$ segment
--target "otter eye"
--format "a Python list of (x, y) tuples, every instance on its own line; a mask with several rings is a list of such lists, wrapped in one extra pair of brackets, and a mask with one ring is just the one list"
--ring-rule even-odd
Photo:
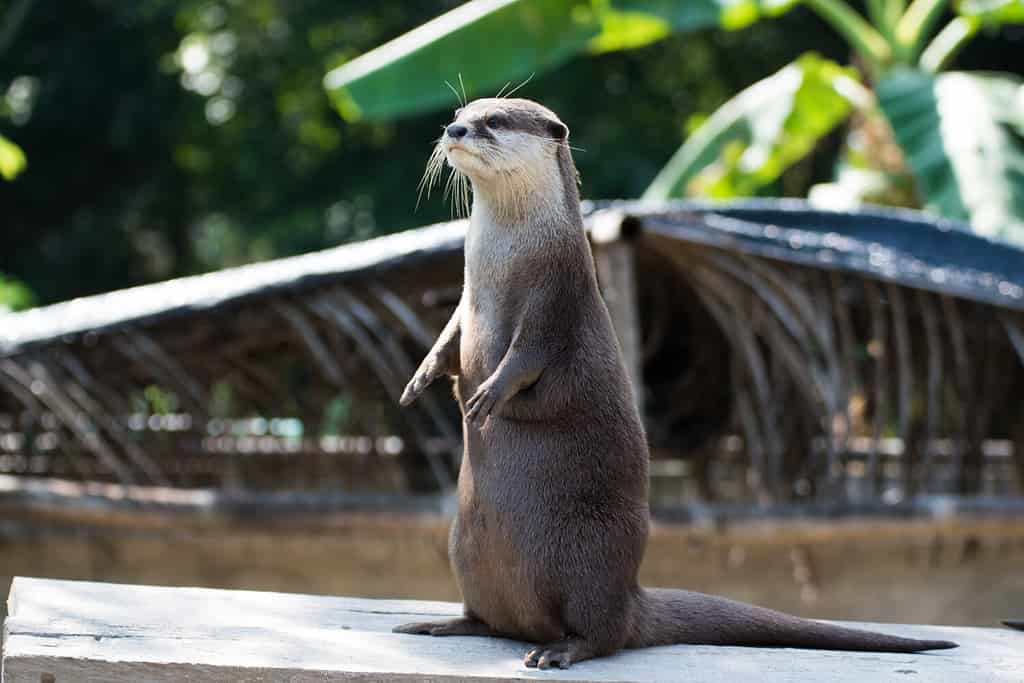
[(504, 128), (508, 126), (508, 119), (504, 115), (498, 114), (490, 114), (484, 121), (489, 128), (496, 129)]

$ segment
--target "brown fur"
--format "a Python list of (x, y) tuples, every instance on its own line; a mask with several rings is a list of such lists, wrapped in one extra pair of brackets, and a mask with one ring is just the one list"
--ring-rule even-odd
[[(479, 100), (458, 111), (456, 123), (467, 127), (463, 153), (452, 155), (447, 137), (442, 139), (450, 163), (473, 183), (474, 204), (466, 246), (465, 287), (459, 307), (401, 398), (405, 406), (441, 375), (456, 377), (456, 395), (463, 413), (465, 450), (458, 482), (458, 510), (450, 536), (450, 557), (465, 603), (465, 617), (454, 621), (410, 624), (396, 628), (398, 632), (440, 635), (501, 635), (540, 644), (526, 655), (525, 665), (546, 668), (612, 654), (622, 648), (677, 643), (767, 645), (904, 652), (955, 646), (943, 641), (920, 641), (846, 629), (690, 591), (641, 589), (636, 578), (648, 535), (648, 449), (609, 314), (600, 294), (580, 212), (575, 169), (567, 142), (568, 131), (552, 112), (528, 100)], [(522, 152), (529, 160), (515, 166), (517, 150), (499, 149), (513, 139), (532, 146), (529, 138), (507, 138), (512, 130), (541, 139), (538, 146)], [(557, 165), (557, 172), (529, 167), (545, 163)]]

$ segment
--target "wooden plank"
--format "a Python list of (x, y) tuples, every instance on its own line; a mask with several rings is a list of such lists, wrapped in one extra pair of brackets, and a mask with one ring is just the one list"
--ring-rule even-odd
[(621, 349), (624, 363), (633, 386), (635, 402), (639, 413), (643, 416), (642, 348), (633, 246), (628, 241), (618, 240), (594, 245), (594, 257), (601, 288)]
[(870, 625), (878, 630), (917, 637), (954, 639), (963, 645), (956, 650), (919, 654), (842, 653), (783, 649), (675, 646), (625, 652), (611, 658), (580, 663), (568, 670), (537, 672), (521, 665), (526, 644), (491, 638), (431, 638), (390, 633), (391, 626), (408, 621), (442, 618), (461, 613), (458, 603), (378, 600), (194, 588), (172, 588), (17, 578), (11, 590), (3, 653), (2, 683), (49, 683), (141, 681), (198, 683), (231, 680), (302, 683), (314, 681), (513, 681), (538, 678), (562, 681), (756, 681), (763, 683), (816, 680), (844, 681), (911, 680), (941, 682), (1020, 681), (1024, 675), (1024, 636), (1011, 630), (918, 626)]

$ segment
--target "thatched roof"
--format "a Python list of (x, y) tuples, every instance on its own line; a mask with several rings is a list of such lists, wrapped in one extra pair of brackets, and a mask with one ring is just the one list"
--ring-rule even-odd
[[(588, 203), (585, 207), (589, 216), (599, 210), (614, 211), (646, 233), (681, 241), (725, 248), (757, 256), (829, 270), (849, 271), (918, 288), (1024, 311), (1024, 252), (1012, 246), (973, 234), (965, 225), (912, 211), (877, 207), (848, 212), (818, 210), (801, 200), (747, 201), (724, 204), (686, 201), (649, 203), (631, 201)], [(460, 252), (465, 233), (464, 220), (425, 227), (308, 254), (264, 262), (77, 299), (5, 317), (0, 333), (0, 354), (13, 354), (23, 347), (50, 342), (69, 336), (208, 311), (246, 300), (308, 290), (335, 281), (384, 274), (390, 269), (428, 263), (432, 257)]]
[(461, 251), (465, 233), (465, 222), (457, 221), (417, 229), (312, 253), (258, 263), (86, 297), (7, 316), (0, 331), (0, 354), (9, 355), (27, 347), (56, 341), (69, 336), (108, 331), (124, 325), (156, 323), (164, 319), (213, 312), (226, 306), (275, 295), (312, 289), (334, 280), (365, 277), (394, 268), (423, 263), (440, 254)]

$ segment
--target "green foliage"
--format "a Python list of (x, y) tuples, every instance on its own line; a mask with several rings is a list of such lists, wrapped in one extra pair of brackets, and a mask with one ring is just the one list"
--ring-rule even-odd
[[(438, 2), (420, 2), (392, 10), (361, 2), (258, 0), (241, 3), (212, 0), (149, 0), (137, 3), (88, 0), (68, 4), (34, 3), (13, 42), (0, 61), (0, 122), (30, 155), (31, 168), (14, 183), (0, 183), (0, 268), (29, 283), (42, 303), (278, 256), (308, 251), (445, 217), (445, 208), (433, 205), (414, 217), (414, 190), (406, 202), (387, 199), (387, 187), (415, 188), (425, 144), (437, 129), (432, 121), (415, 122), (399, 128), (387, 123), (344, 127), (322, 89), (323, 72), (437, 12)], [(72, 32), (54, 30), (54, 26), (75, 26)], [(6, 8), (0, 0), (0, 22)]]
[(143, 391), (143, 397), (145, 401), (146, 408), (146, 412), (159, 415), (165, 415), (175, 412), (178, 408), (178, 400), (175, 394), (167, 391), (157, 385), (148, 385)]
[[(437, 111), (401, 120), (343, 121), (323, 87), (324, 74), (460, 5), (462, 0), (411, 0), (372, 4), (361, 0), (148, 0), (133, 2), (14, 3), (0, 0), (0, 25), (12, 26), (0, 43), (0, 130), (27, 152), (31, 167), (12, 183), (0, 181), (0, 270), (26, 285), (39, 304), (257, 260), (308, 251), (444, 219), (451, 214), (441, 201), (426, 202), (416, 211), (415, 188), (433, 140), (450, 113)], [(595, 32), (586, 42), (573, 42), (576, 56), (547, 71), (529, 65), (485, 90), (538, 73), (520, 93), (553, 107), (571, 127), (585, 197), (639, 196), (692, 129), (687, 122), (707, 121), (722, 104), (810, 51), (841, 63), (851, 50), (805, 3), (740, 0), (592, 0), (574, 3), (573, 21)], [(778, 178), (758, 187), (758, 193), (801, 194), (811, 185), (831, 179), (843, 130), (838, 126)], [(1024, 68), (1006, 57), (1016, 46), (1009, 31), (985, 31), (985, 40), (958, 39), (936, 56), (975, 70)], [(431, 82), (405, 84), (456, 101), (440, 79), (457, 80), (461, 71), (469, 88), (482, 88), (462, 64)], [(13, 5), (29, 8), (22, 22), (8, 22)], [(956, 16), (968, 24), (982, 26), (979, 18)], [(469, 62), (488, 54), (485, 48), (467, 56)], [(730, 175), (730, 188), (749, 181)], [(770, 157), (776, 150), (762, 137)]]
[(670, 35), (673, 29), (672, 23), (663, 18), (646, 12), (614, 9), (607, 9), (599, 14), (601, 26), (600, 33), (589, 42), (588, 49), (595, 54), (642, 47), (660, 40)]
[[(493, 92), (507, 83), (556, 67), (577, 53), (598, 53), (642, 47), (676, 32), (690, 32), (713, 26), (736, 31), (766, 16), (778, 16), (794, 4), (794, 0), (556, 0), (485, 0), (463, 5), (331, 71), (324, 81), (342, 116), (351, 121), (363, 119), (388, 119), (457, 104), (464, 91), (470, 98)], [(456, 84), (449, 89), (441, 87), (446, 82)]]
[(350, 120), (393, 117), (437, 108), (451, 103), (455, 94), (442, 87), (447, 80), (461, 90), (466, 83), (473, 92), (496, 90), (509, 80), (524, 77), (534, 70), (545, 70), (562, 63), (575, 53), (581, 51), (602, 29), (588, 0), (484, 0), (477, 3), (467, 3), (329, 73), (324, 81), (343, 116)]
[(596, 5), (603, 11), (643, 14), (660, 18), (676, 32), (687, 32), (710, 27), (719, 27), (729, 30), (736, 30), (746, 28), (760, 19), (778, 16), (790, 9), (798, 0), (693, 0), (686, 2), (678, 2), (674, 0), (607, 0)]
[(1024, 246), (1024, 87), (1021, 80), (1007, 75), (954, 72), (932, 76), (919, 71), (899, 70), (891, 73), (877, 87), (880, 106), (892, 125), (896, 137), (916, 177), (925, 206), (935, 212), (969, 222), (978, 233), (1003, 239)]
[[(934, 81), (929, 73), (943, 69), (981, 28), (1021, 20), (1024, 4), (1021, 0), (869, 0), (866, 18), (844, 0), (804, 0), (800, 1), (848, 42), (869, 82), (877, 83), (883, 111), (895, 128), (896, 140), (916, 179), (920, 201), (925, 207), (969, 222), (978, 232), (1024, 243), (1024, 182), (1018, 121), (1022, 101), (1018, 89), (995, 77), (947, 73)], [(644, 46), (667, 37), (713, 26), (733, 31), (788, 11), (794, 2), (758, 0), (594, 0), (590, 3), (554, 0), (544, 5), (551, 18), (542, 34), (530, 21), (529, 14), (537, 11), (536, 0), (497, 0), (465, 5), (350, 62), (330, 74), (326, 81), (343, 114), (389, 117), (450, 103), (452, 96), (427, 85), (442, 80), (444, 71), (468, 70), (473, 84), (488, 87), (531, 70), (545, 70), (584, 49), (599, 53)], [(773, 186), (787, 170), (812, 154), (820, 142), (858, 110), (860, 126), (877, 119), (873, 94), (860, 85), (857, 72), (810, 53), (725, 102), (696, 129), (643, 193), (649, 199), (693, 194), (717, 199), (757, 194)], [(820, 187), (816, 196), (838, 198), (906, 196), (901, 169), (876, 167), (877, 152), (853, 153), (865, 136), (853, 127), (833, 185)], [(958, 15), (931, 40), (939, 22), (952, 8)]]
[(957, 10), (961, 15), (978, 18), (984, 23), (990, 25), (999, 25), (1007, 23), (1024, 23), (1024, 0), (961, 0), (958, 4)]
[(337, 396), (329, 401), (324, 407), (321, 428), (322, 434), (337, 435), (342, 434), (351, 427), (353, 411), (353, 400), (351, 394), (345, 393)]
[(0, 314), (7, 312), (22, 310), (30, 307), (34, 305), (34, 296), (32, 292), (26, 285), (19, 281), (0, 274)]
[(23, 170), (26, 165), (26, 160), (23, 152), (18, 146), (4, 137), (0, 135), (0, 176), (7, 180), (12, 180)]
[[(322, 86), (325, 72), (459, 4), (459, 0), (410, 0), (400, 3), (367, 3), (360, 0), (246, 0), (148, 0), (138, 3), (85, 0), (73, 3), (34, 3), (0, 64), (0, 127), (30, 154), (31, 169), (12, 183), (0, 183), (0, 269), (26, 283), (43, 303), (259, 260), (309, 251), (449, 218), (449, 208), (440, 201), (424, 202), (417, 212), (415, 190), (431, 145), (448, 113), (407, 118), (400, 122), (343, 122)], [(827, 32), (814, 32), (809, 17), (792, 11), (777, 21), (742, 31), (699, 31), (633, 50), (597, 54), (537, 75), (521, 92), (556, 108), (573, 132), (587, 197), (638, 196), (683, 136), (681, 122), (713, 109), (730, 95), (786, 64), (808, 47), (837, 59), (842, 49)], [(810, 44), (792, 45), (787, 36), (805, 34)], [(455, 100), (442, 82), (434, 88)], [(0, 22), (9, 5), (0, 0)]]
[(693, 133), (649, 186), (643, 197), (650, 199), (661, 199), (688, 194), (720, 198), (752, 195), (776, 180), (790, 165), (806, 156), (818, 141), (846, 118), (851, 108), (851, 99), (864, 104), (865, 96), (854, 71), (810, 52), (777, 73), (751, 86), (723, 105)]

